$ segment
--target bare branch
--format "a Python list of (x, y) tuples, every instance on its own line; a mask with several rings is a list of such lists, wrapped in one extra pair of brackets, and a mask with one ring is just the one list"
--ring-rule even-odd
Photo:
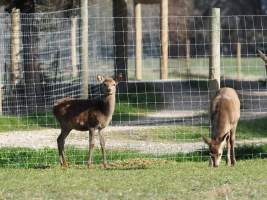
[(265, 63), (267, 63), (267, 56), (259, 49), (257, 49), (258, 54)]

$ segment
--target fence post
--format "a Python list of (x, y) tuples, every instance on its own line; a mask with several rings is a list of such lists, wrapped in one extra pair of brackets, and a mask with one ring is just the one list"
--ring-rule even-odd
[(216, 92), (220, 87), (220, 9), (218, 8), (214, 8), (212, 9), (211, 28), (211, 40), (210, 38), (211, 44), (210, 51), (209, 70), (209, 81), (210, 99), (211, 97), (212, 99)]
[(88, 75), (89, 77), (88, 70), (88, 0), (81, 0), (81, 17), (82, 25), (81, 30), (82, 28), (81, 41), (82, 46), (81, 53), (83, 55), (81, 55), (82, 81), (82, 97), (86, 99), (88, 98)]
[(135, 37), (136, 41), (135, 52), (135, 72), (136, 80), (142, 80), (142, 22), (141, 7), (141, 3), (139, 2), (135, 2), (134, 10), (135, 12)]
[(71, 18), (71, 54), (72, 70), (73, 78), (77, 78), (78, 74), (77, 63), (77, 57), (76, 42), (77, 36), (76, 32), (77, 28), (77, 18), (78, 17), (74, 16), (72, 17)]
[(21, 63), (20, 54), (20, 13), (19, 9), (12, 8), (11, 19), (11, 25), (12, 23), (11, 31), (11, 81), (13, 84), (17, 84), (19, 81), (21, 77), (20, 76), (20, 61)]
[(239, 81), (241, 77), (241, 44), (239, 41), (237, 44), (237, 50), (236, 54), (237, 58), (237, 77)]
[(161, 56), (160, 73), (160, 78), (163, 79), (168, 79), (168, 0), (161, 0), (160, 6), (161, 16)]
[(186, 39), (186, 66), (187, 76), (189, 79), (191, 75), (190, 66), (190, 40), (188, 39)]

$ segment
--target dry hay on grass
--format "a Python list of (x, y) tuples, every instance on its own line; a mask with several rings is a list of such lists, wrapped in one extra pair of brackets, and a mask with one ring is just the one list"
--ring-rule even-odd
[(170, 164), (175, 162), (171, 161), (155, 159), (137, 158), (133, 158), (133, 159), (120, 160), (114, 161), (109, 163), (109, 165), (108, 169), (111, 170), (115, 170), (119, 169), (121, 170), (138, 169), (147, 169), (152, 167), (164, 165), (164, 164), (168, 163)]

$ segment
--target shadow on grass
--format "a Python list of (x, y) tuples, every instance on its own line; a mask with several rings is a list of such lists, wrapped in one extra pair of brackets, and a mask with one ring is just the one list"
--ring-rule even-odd
[[(111, 165), (110, 170), (117, 169), (125, 170), (134, 169), (145, 169), (157, 164), (159, 162), (164, 162), (170, 160), (178, 162), (191, 161), (197, 162), (209, 160), (209, 153), (207, 150), (194, 152), (185, 154), (183, 153), (164, 155), (157, 156), (150, 154), (142, 154), (136, 151), (114, 151), (109, 150), (107, 153), (109, 161)], [(58, 166), (58, 154), (56, 149), (52, 149), (48, 148), (43, 149), (17, 148), (0, 148), (0, 168), (23, 168), (46, 169), (51, 167)], [(236, 148), (236, 156), (237, 160), (251, 159), (258, 158), (267, 158), (267, 145), (255, 145), (253, 146), (244, 146)], [(74, 148), (75, 147), (70, 147), (66, 149), (66, 153), (67, 159), (70, 165), (86, 166), (87, 160), (87, 150)], [(100, 150), (96, 149), (94, 152), (94, 164), (100, 164), (102, 161), (102, 156)]]
[(242, 137), (244, 136), (245, 138), (258, 137), (267, 137), (267, 117), (265, 117), (263, 118), (255, 119), (247, 121), (246, 120), (242, 121), (239, 122), (237, 129), (237, 138), (238, 136)]
[[(237, 161), (238, 160), (245, 160), (250, 159), (263, 158), (261, 159), (267, 158), (267, 146), (266, 144), (264, 145), (249, 145), (239, 146), (235, 148), (235, 153)], [(188, 161), (192, 161), (196, 162), (205, 161), (209, 160), (209, 153), (208, 149), (204, 149), (206, 150), (191, 152), (193, 153), (181, 154), (176, 154), (170, 157), (172, 158), (176, 161), (179, 162)], [(223, 157), (224, 159), (226, 155), (226, 150), (224, 150)]]

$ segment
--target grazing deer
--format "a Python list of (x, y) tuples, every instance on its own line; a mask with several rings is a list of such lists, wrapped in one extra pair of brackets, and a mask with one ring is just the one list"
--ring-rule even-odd
[(105, 78), (102, 76), (97, 75), (97, 80), (101, 82), (101, 88), (104, 93), (104, 97), (99, 99), (77, 99), (65, 98), (59, 101), (54, 105), (53, 109), (53, 113), (58, 121), (61, 128), (61, 132), (57, 139), (58, 148), (60, 160), (60, 164), (65, 167), (69, 166), (68, 165), (64, 156), (64, 147), (65, 139), (68, 135), (72, 129), (81, 131), (85, 131), (89, 130), (89, 147), (88, 168), (90, 168), (92, 164), (92, 155), (95, 142), (94, 137), (97, 130), (99, 131), (99, 137), (103, 160), (103, 164), (106, 169), (107, 165), (105, 149), (105, 140), (101, 130), (105, 128), (110, 123), (115, 108), (115, 104), (116, 86), (122, 78), (121, 74), (114, 80), (111, 78)]
[(240, 102), (237, 94), (234, 89), (225, 87), (220, 89), (216, 94), (211, 103), (211, 109), (210, 107), (211, 115), (211, 139), (207, 138), (203, 136), (203, 139), (206, 144), (209, 145), (210, 157), (210, 166), (218, 167), (223, 153), (223, 148), (227, 142), (227, 158), (226, 162), (228, 166), (230, 165), (234, 166), (236, 162), (235, 157), (234, 147), (235, 139), (235, 135), (238, 121), (240, 117)]

